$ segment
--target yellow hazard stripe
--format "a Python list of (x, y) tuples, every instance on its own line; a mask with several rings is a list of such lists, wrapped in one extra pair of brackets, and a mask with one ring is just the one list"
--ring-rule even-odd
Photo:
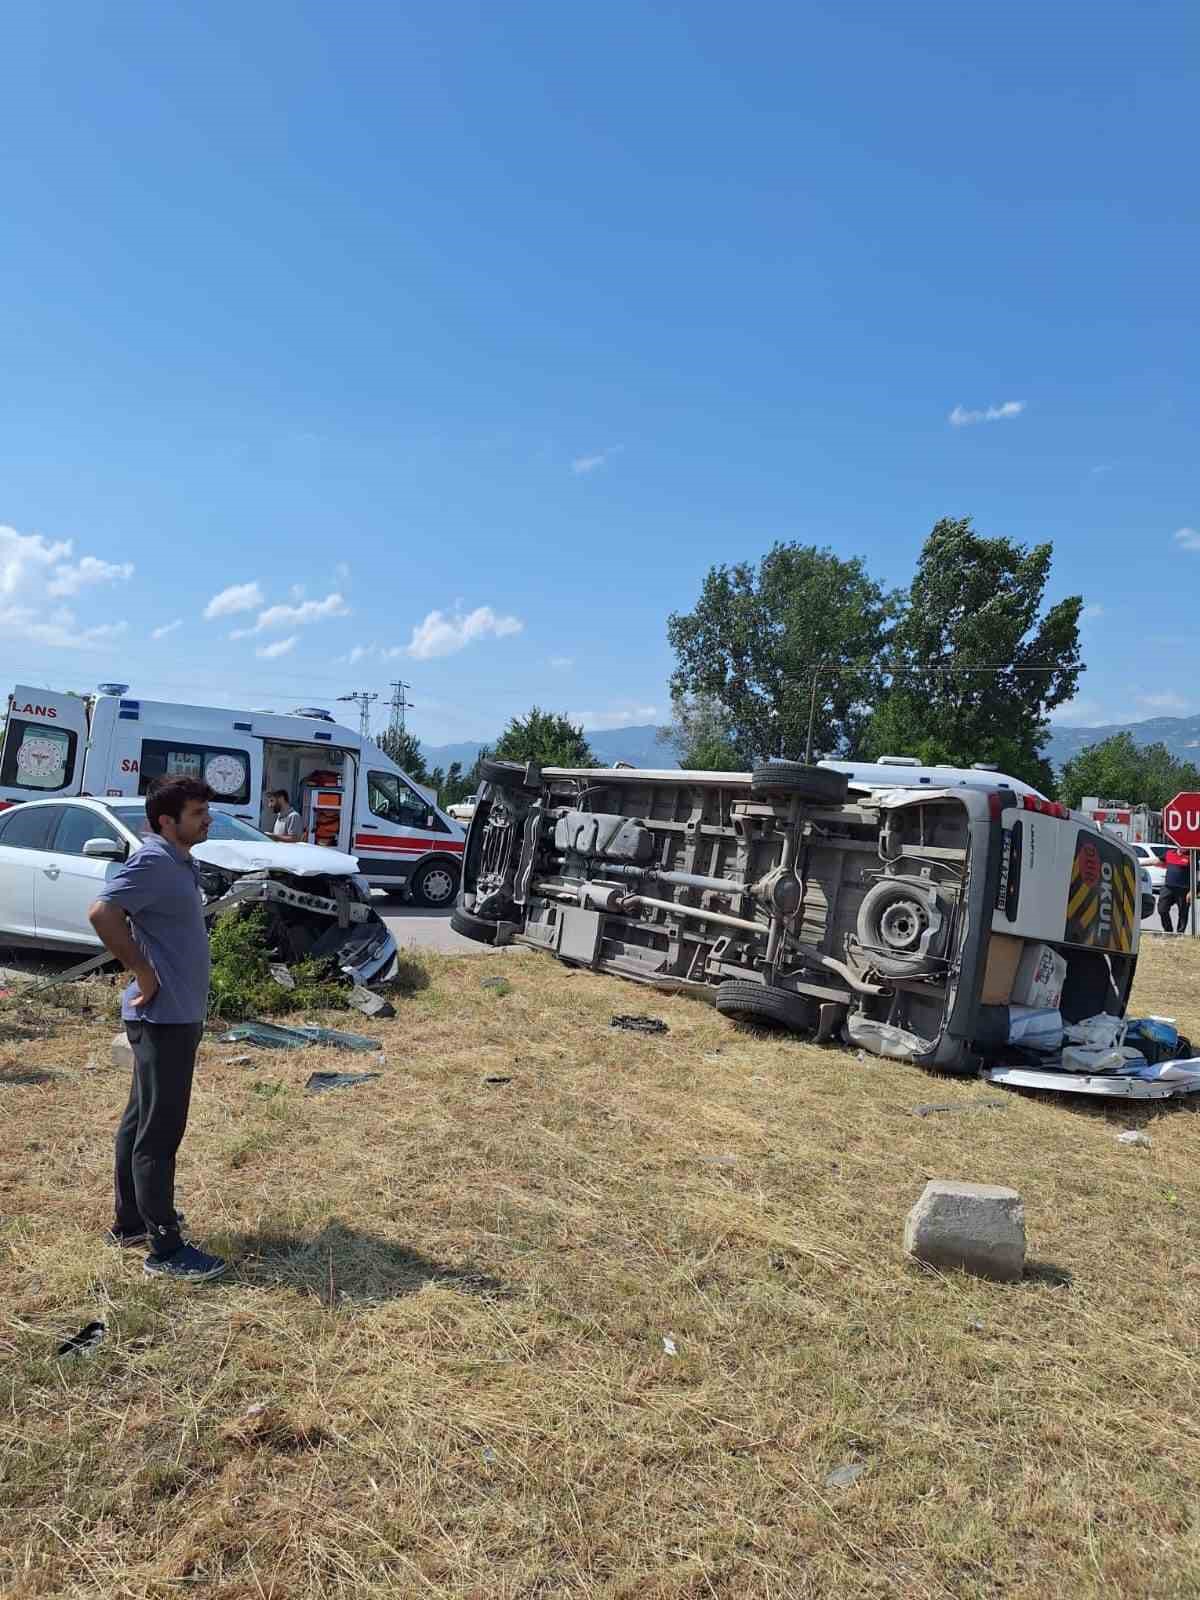
[(1068, 917), (1074, 917), (1087, 898), (1090, 892), (1089, 884), (1081, 883), (1075, 890), (1068, 904)]

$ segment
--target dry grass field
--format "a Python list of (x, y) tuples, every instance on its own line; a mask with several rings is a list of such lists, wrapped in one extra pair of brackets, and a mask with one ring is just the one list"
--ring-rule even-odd
[[(280, 1054), (205, 1044), (179, 1191), (194, 1237), (236, 1260), (228, 1281), (185, 1291), (143, 1278), (140, 1258), (106, 1248), (112, 1133), (127, 1087), (107, 1058), (114, 1026), (77, 991), (66, 1009), (0, 1009), (0, 1593), (12, 1597), (474, 1597), (965, 1597), (1194, 1596), (1200, 1593), (1200, 1367), (1200, 1117), (1179, 1107), (1120, 1112), (934, 1079), (912, 1068), (733, 1029), (703, 1004), (564, 969), (542, 956), (432, 959), (394, 1022), (330, 1021), (379, 1035), (387, 1051), (378, 1081), (315, 1097), (303, 1093), (310, 1071), (379, 1064), (315, 1051)], [(923, 1273), (902, 1259), (902, 1220), (931, 1175), (1013, 1184), (1025, 1197), (1032, 1266), (1018, 1287)], [(1134, 1008), (1168, 1013), (1200, 1039), (1200, 954), (1185, 941), (1146, 940)], [(55, 1359), (58, 1342), (94, 1318), (108, 1334), (91, 1358)], [(615, 1011), (661, 1016), (671, 1031), (651, 1038), (610, 1029)], [(1150, 1150), (1118, 1145), (1115, 1134), (1134, 1123), (1150, 1131)], [(866, 1469), (847, 1487), (826, 1482), (844, 1465)], [(480, 984), (502, 972), (509, 992)]]

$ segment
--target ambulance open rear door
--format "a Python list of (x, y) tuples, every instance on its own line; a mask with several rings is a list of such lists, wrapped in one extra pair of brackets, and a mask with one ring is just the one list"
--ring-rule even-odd
[(9, 699), (7, 719), (0, 751), (0, 807), (27, 800), (78, 795), (81, 791), (88, 738), (88, 702), (75, 696), (18, 685)]

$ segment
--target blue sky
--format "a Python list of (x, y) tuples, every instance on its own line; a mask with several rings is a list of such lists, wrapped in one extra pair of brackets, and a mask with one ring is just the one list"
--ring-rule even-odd
[(670, 665), (665, 616), (692, 603), (711, 563), (757, 558), (778, 538), (826, 543), (902, 583), (937, 516), (971, 514), (982, 531), (1056, 544), (1056, 593), (1083, 591), (1089, 606), (1080, 723), (1200, 709), (1192, 662), (1200, 573), (1195, 166), (1200, 14), (1189, 1), (1102, 4), (638, 3), (152, 5), (123, 3), (9, 8), (0, 114), (0, 674), (59, 688), (120, 677), (145, 696), (284, 708), (402, 677), (412, 684), (412, 726), (431, 744), (487, 735), (535, 700), (609, 726), (663, 718)]

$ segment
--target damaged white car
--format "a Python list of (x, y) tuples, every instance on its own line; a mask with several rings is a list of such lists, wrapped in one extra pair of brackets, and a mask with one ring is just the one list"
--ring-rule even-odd
[[(266, 913), (269, 942), (278, 961), (330, 960), (348, 980), (365, 985), (383, 981), (392, 973), (397, 955), (394, 937), (371, 904), (371, 890), (354, 857), (319, 845), (280, 845), (248, 824), (217, 813), (207, 841), (193, 849), (205, 897), (214, 912), (238, 905), (261, 906)], [(0, 944), (64, 951), (93, 952), (101, 948), (86, 915), (104, 882), (141, 842), (149, 827), (143, 803), (124, 800), (70, 799), (27, 802), (0, 813)]]

